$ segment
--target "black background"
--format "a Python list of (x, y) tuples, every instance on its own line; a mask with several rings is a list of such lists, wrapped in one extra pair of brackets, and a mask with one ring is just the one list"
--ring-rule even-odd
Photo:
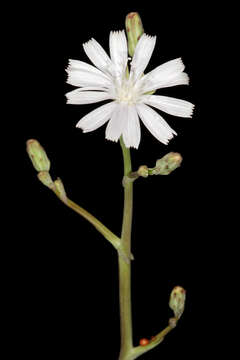
[[(66, 106), (64, 94), (74, 88), (65, 83), (66, 77), (65, 69), (69, 58), (88, 61), (81, 44), (93, 37), (107, 50), (109, 31), (123, 29), (126, 14), (134, 10), (140, 13), (146, 34), (157, 35), (157, 44), (147, 70), (173, 58), (182, 57), (191, 80), (190, 85), (164, 89), (159, 93), (188, 100), (196, 105), (193, 119), (176, 118), (164, 113), (164, 117), (178, 134), (167, 146), (160, 143), (142, 126), (142, 139), (138, 150), (132, 150), (133, 170), (144, 164), (153, 167), (156, 160), (171, 151), (181, 152), (183, 159), (182, 167), (169, 176), (153, 177), (136, 181), (134, 188), (134, 210), (132, 248), (135, 259), (132, 264), (133, 327), (135, 346), (142, 337), (150, 337), (165, 327), (172, 314), (168, 306), (169, 293), (175, 285), (182, 285), (187, 291), (186, 310), (176, 329), (168, 335), (160, 346), (144, 355), (143, 359), (174, 358), (179, 355), (189, 360), (212, 349), (207, 346), (214, 336), (214, 331), (208, 326), (215, 300), (213, 292), (218, 265), (216, 250), (217, 238), (213, 216), (216, 206), (215, 180), (211, 165), (214, 143), (210, 142), (212, 135), (212, 125), (206, 122), (211, 116), (210, 95), (214, 89), (214, 70), (211, 77), (213, 56), (218, 54), (218, 37), (217, 10), (212, 11), (206, 6), (162, 2), (158, 7), (150, 3), (146, 5), (117, 3), (110, 4), (69, 2), (54, 6), (36, 4), (20, 8), (13, 48), (21, 68), (18, 80), (25, 86), (18, 90), (21, 101), (16, 105), (21, 116), (18, 134), (21, 141), (21, 172), (23, 179), (18, 221), (16, 228), (21, 235), (20, 240), (11, 244), (16, 259), (13, 284), (14, 328), (20, 336), (18, 352), (34, 358), (46, 354), (53, 357), (117, 359), (119, 347), (118, 279), (116, 253), (103, 237), (83, 219), (66, 207), (46, 188), (41, 185), (25, 152), (25, 141), (30, 138), (37, 138), (46, 150), (51, 161), (52, 178), (61, 177), (68, 196), (98, 218), (116, 234), (120, 235), (123, 203), (122, 174), (123, 169), (120, 145), (105, 139), (105, 126), (92, 133), (84, 134), (74, 127), (80, 118), (99, 105)], [(81, 352), (87, 350), (87, 357)]]

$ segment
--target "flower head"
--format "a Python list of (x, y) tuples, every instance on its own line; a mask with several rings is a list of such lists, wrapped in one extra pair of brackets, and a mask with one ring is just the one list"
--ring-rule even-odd
[(156, 108), (169, 114), (182, 117), (191, 117), (194, 105), (187, 101), (160, 95), (152, 95), (148, 93), (157, 89), (180, 85), (188, 84), (189, 80), (188, 76), (184, 71), (184, 66), (180, 58), (169, 61), (161, 65), (144, 75), (145, 70), (149, 62), (156, 43), (156, 37), (149, 36), (144, 33), (138, 42), (132, 59), (130, 63), (130, 71), (128, 71), (128, 53), (127, 40), (124, 31), (111, 32), (109, 37), (110, 57), (96, 40), (92, 39), (83, 45), (84, 51), (95, 67), (79, 60), (70, 60), (67, 70), (68, 76), (68, 83), (78, 88), (66, 94), (68, 104), (88, 104), (107, 100), (111, 101), (99, 107), (82, 118), (76, 125), (85, 132), (93, 131), (108, 122), (106, 129), (106, 138), (117, 142), (121, 135), (126, 146), (138, 148), (140, 142), (141, 134), (139, 117), (147, 128), (160, 142), (166, 144), (176, 133), (152, 107)]

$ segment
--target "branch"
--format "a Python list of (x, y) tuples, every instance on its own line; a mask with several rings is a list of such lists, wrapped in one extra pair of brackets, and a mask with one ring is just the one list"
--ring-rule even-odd
[[(117, 236), (103, 224), (95, 217), (83, 208), (68, 198), (66, 195), (64, 187), (60, 179), (56, 179), (51, 187), (48, 186), (64, 204), (73, 210), (84, 218), (94, 226), (105, 238), (105, 239), (109, 241), (118, 252), (121, 257), (123, 258), (126, 263), (129, 263), (131, 258), (132, 259), (134, 258), (130, 254), (130, 259), (125, 250), (119, 237)], [(39, 175), (42, 173), (39, 173), (38, 176), (42, 182)]]
[(131, 355), (131, 360), (133, 360), (137, 358), (143, 354), (154, 348), (160, 344), (164, 339), (165, 336), (175, 327), (177, 323), (177, 319), (175, 318), (171, 318), (169, 321), (169, 325), (155, 336), (152, 339), (147, 345), (143, 346), (138, 346), (133, 348), (132, 351)]

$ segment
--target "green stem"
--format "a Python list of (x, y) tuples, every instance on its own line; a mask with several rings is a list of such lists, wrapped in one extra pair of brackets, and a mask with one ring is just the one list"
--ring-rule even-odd
[(129, 359), (133, 360), (137, 358), (143, 354), (154, 348), (160, 344), (164, 339), (164, 338), (173, 328), (172, 326), (168, 325), (167, 327), (155, 336), (154, 336), (153, 340), (150, 341), (148, 345), (144, 346), (138, 346), (133, 348), (131, 353), (132, 355), (133, 356)]
[[(120, 310), (121, 349), (120, 350), (119, 360), (133, 360), (160, 344), (164, 338), (173, 328), (172, 326), (168, 326), (154, 337), (148, 345), (133, 347), (132, 334), (132, 320), (131, 297), (131, 262), (128, 263), (119, 255), (119, 288)], [(130, 151), (124, 144), (122, 137), (120, 139), (123, 156), (124, 166), (124, 177), (123, 181), (124, 191), (124, 203), (123, 218), (121, 240), (122, 244), (122, 248), (129, 259), (131, 252), (131, 237), (132, 221), (133, 199), (133, 185), (134, 179), (131, 178), (131, 172), (132, 172)]]
[(103, 224), (95, 217), (83, 208), (68, 198), (67, 197), (63, 199), (56, 190), (54, 187), (53, 190), (54, 192), (60, 200), (67, 206), (73, 210), (84, 218), (94, 226), (109, 242), (113, 245), (116, 250), (118, 250), (119, 254), (123, 257), (124, 261), (129, 262), (130, 256), (128, 259), (126, 254), (124, 253), (124, 249), (122, 249), (122, 245), (119, 237), (117, 236)]
[(114, 247), (118, 249), (120, 247), (120, 243), (119, 238), (97, 219), (87, 211), (69, 199), (67, 199), (66, 205), (70, 207), (71, 209), (75, 211), (87, 220), (104, 236)]
[[(126, 360), (131, 359), (131, 352), (133, 348), (132, 337), (132, 320), (131, 297), (131, 263), (126, 263), (119, 255), (119, 289), (120, 313), (121, 346), (119, 360)], [(123, 181), (124, 189), (124, 203), (123, 218), (121, 239), (123, 248), (126, 254), (130, 257), (131, 251), (131, 238), (132, 218), (133, 196), (133, 181)], [(125, 179), (132, 170), (131, 165), (131, 161), (130, 150), (126, 148), (121, 137), (120, 142), (123, 154), (124, 170), (124, 175)]]

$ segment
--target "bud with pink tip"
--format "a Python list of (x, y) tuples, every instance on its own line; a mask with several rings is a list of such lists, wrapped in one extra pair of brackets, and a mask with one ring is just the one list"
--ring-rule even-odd
[(180, 286), (175, 286), (170, 295), (169, 307), (173, 310), (174, 314), (177, 319), (178, 320), (181, 316), (183, 313), (185, 305), (186, 293), (185, 289), (184, 289)]
[(37, 140), (33, 139), (31, 139), (27, 141), (27, 152), (31, 160), (34, 167), (38, 172), (43, 171), (49, 171), (50, 169), (50, 162), (44, 149)]
[(130, 56), (132, 57), (134, 53), (137, 43), (144, 32), (144, 31), (141, 19), (138, 13), (136, 12), (130, 12), (126, 17), (125, 26), (126, 24), (126, 29), (128, 40), (128, 51)]

